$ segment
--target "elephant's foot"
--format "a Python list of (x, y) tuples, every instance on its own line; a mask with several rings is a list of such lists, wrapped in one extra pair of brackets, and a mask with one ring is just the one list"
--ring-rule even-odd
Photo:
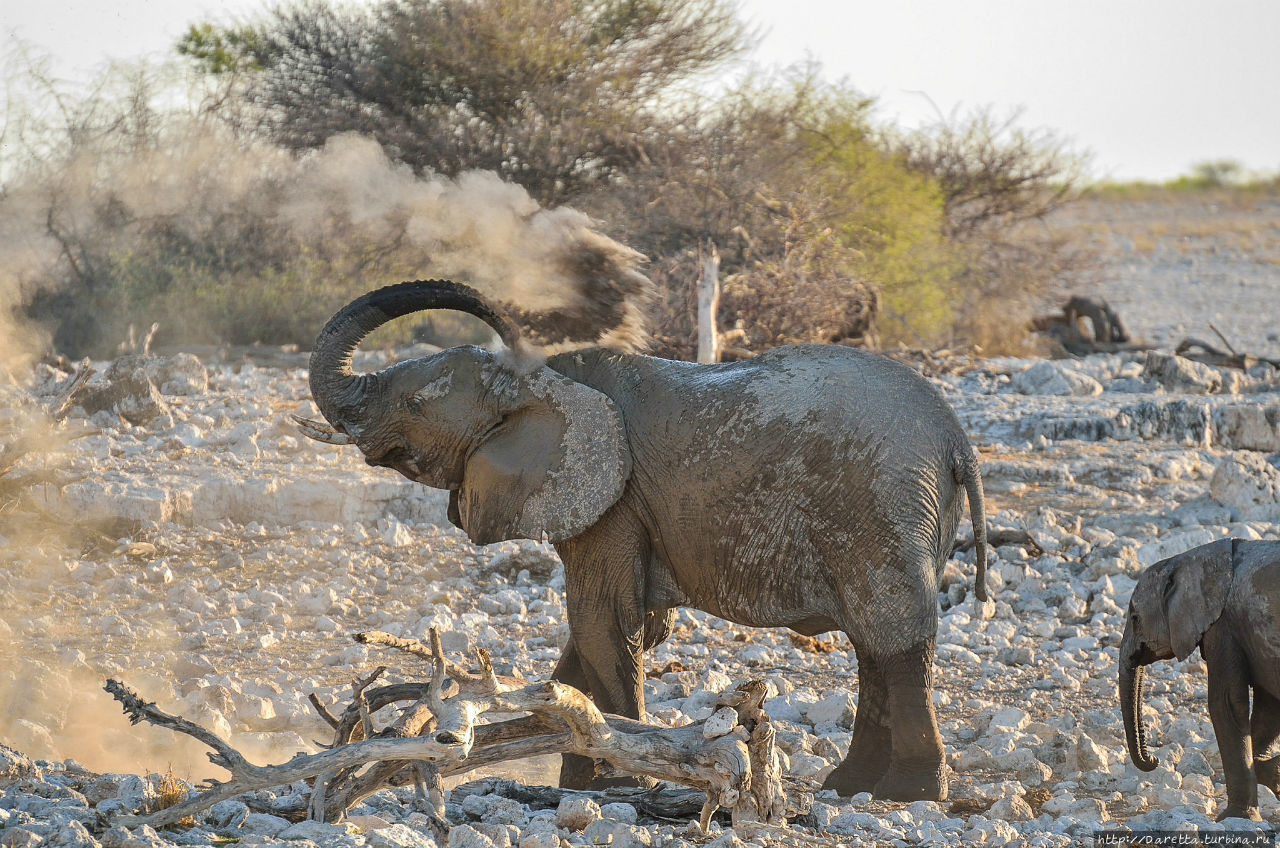
[(834, 790), (841, 797), (850, 797), (864, 792), (871, 793), (878, 782), (890, 768), (891, 740), (889, 729), (876, 725), (868, 725), (864, 728), (856, 727), (847, 757), (825, 779), (822, 788)]
[(596, 776), (596, 765), (594, 759), (572, 754), (564, 754), (562, 759), (559, 783), (561, 788), (582, 790), (587, 789)]
[(1269, 759), (1256, 759), (1254, 763), (1254, 769), (1258, 785), (1266, 787), (1280, 798), (1280, 755)]
[(630, 775), (626, 776), (619, 776), (597, 777), (589, 783), (586, 789), (595, 791), (599, 791), (614, 788), (630, 788), (653, 789), (657, 784), (657, 780), (644, 776), (639, 776)]
[(876, 799), (903, 801), (916, 801), (920, 800), (941, 801), (946, 800), (948, 793), (948, 782), (941, 764), (920, 768), (908, 768), (893, 764), (888, 771), (875, 785), (872, 793)]
[(887, 769), (887, 761), (883, 766), (856, 764), (851, 763), (851, 758), (848, 758), (826, 776), (821, 788), (833, 790), (840, 796), (849, 797), (866, 792), (872, 792), (877, 782)]
[(1250, 807), (1236, 806), (1229, 805), (1216, 819), (1217, 823), (1229, 818), (1240, 818), (1260, 822), (1262, 819), (1258, 807), (1254, 806)]
[(568, 789), (591, 790), (596, 791), (611, 788), (653, 788), (657, 782), (648, 777), (627, 775), (619, 776), (601, 774), (594, 759), (577, 755), (565, 754), (562, 758), (562, 764), (560, 774), (560, 787)]

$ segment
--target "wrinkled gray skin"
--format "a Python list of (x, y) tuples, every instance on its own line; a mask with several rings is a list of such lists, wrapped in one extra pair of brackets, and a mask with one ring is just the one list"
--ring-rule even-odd
[[(977, 594), (984, 599), (985, 532), (976, 458), (954, 414), (931, 386), (911, 369), (876, 355), (843, 347), (801, 346), (776, 349), (746, 362), (708, 366), (598, 350), (554, 356), (542, 364), (521, 355), (516, 331), (465, 287), (436, 281), (389, 287), (359, 299), (333, 318), (317, 340), (311, 374), (313, 397), (334, 429), (327, 441), (356, 443), (370, 464), (393, 468), (412, 480), (451, 491), (450, 518), (477, 544), (547, 535), (564, 565), (570, 639), (552, 676), (590, 692), (601, 710), (638, 718), (644, 710), (642, 651), (668, 638), (677, 606), (691, 606), (748, 626), (784, 626), (807, 635), (842, 629), (858, 653), (860, 688), (851, 750), (825, 784), (846, 796), (866, 791), (891, 799), (943, 799), (947, 793), (943, 749), (931, 698), (939, 574), (951, 550), (967, 488), (980, 552)], [(350, 373), (350, 355), (365, 333), (396, 315), (437, 306), (467, 310), (487, 320), (516, 352), (459, 347), (360, 377)], [(567, 757), (561, 778), (566, 786), (583, 786), (593, 777), (591, 761)]]
[[(1280, 605), (1280, 542), (1227, 540), (1207, 544), (1154, 564), (1141, 575), (1131, 599), (1119, 657), (1119, 690), (1129, 752), (1136, 766), (1147, 772), (1158, 766), (1148, 752), (1141, 708), (1144, 666), (1157, 660), (1187, 657), (1198, 644), (1208, 669), (1209, 710), (1222, 759), (1227, 789), (1227, 806), (1218, 818), (1237, 817), (1260, 820), (1256, 786), (1261, 783), (1280, 796)], [(1254, 695), (1250, 714), (1250, 687)]]

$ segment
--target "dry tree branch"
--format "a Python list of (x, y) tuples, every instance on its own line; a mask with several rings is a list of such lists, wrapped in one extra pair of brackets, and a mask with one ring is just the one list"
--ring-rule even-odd
[[(606, 761), (619, 771), (671, 781), (703, 790), (707, 794), (699, 821), (705, 831), (716, 808), (730, 808), (735, 822), (784, 822), (786, 806), (779, 757), (774, 747), (774, 732), (763, 706), (766, 684), (753, 680), (721, 695), (710, 720), (672, 729), (602, 714), (584, 693), (559, 682), (535, 683), (495, 675), (487, 653), (479, 651), (480, 673), (472, 675), (444, 657), (437, 631), (431, 631), (431, 646), (378, 633), (359, 634), (359, 641), (390, 646), (433, 661), (429, 682), (369, 688), (384, 669), (353, 681), (353, 701), (339, 718), (318, 706), (335, 727), (334, 745), (316, 754), (300, 754), (280, 765), (256, 766), (218, 736), (189, 721), (162, 712), (114, 679), (105, 687), (122, 705), (133, 724), (143, 721), (194, 737), (213, 749), (209, 760), (232, 773), (227, 782), (210, 781), (206, 789), (181, 803), (149, 815), (121, 817), (119, 823), (129, 827), (170, 824), (221, 801), (249, 791), (315, 778), (307, 815), (312, 819), (334, 821), (360, 800), (381, 788), (413, 782), (418, 804), (436, 817), (436, 828), (444, 828), (441, 777), (509, 760), (554, 753), (573, 753)], [(404, 701), (411, 703), (389, 726), (375, 732), (372, 717), (381, 707)], [(476, 722), (484, 712), (529, 712), (533, 715), (477, 727)]]

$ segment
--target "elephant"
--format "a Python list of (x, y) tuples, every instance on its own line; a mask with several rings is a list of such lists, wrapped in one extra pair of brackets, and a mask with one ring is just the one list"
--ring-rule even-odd
[[(1148, 751), (1141, 709), (1144, 667), (1158, 660), (1187, 657), (1198, 645), (1208, 670), (1208, 706), (1223, 765), (1228, 803), (1218, 819), (1236, 817), (1260, 820), (1256, 790), (1259, 782), (1280, 796), (1280, 639), (1280, 542), (1221, 539), (1158, 562), (1141, 573), (1129, 604), (1126, 625), (1119, 650), (1119, 694), (1129, 754), (1136, 767), (1147, 772), (1159, 765)], [(1250, 686), (1253, 692), (1253, 706), (1250, 712)]]
[[(695, 364), (597, 348), (539, 358), (504, 314), (467, 285), (430, 279), (388, 286), (349, 302), (320, 331), (310, 361), (310, 388), (325, 422), (299, 420), (307, 436), (332, 443), (357, 445), (370, 465), (392, 468), (410, 480), (449, 491), (449, 519), (477, 545), (519, 538), (550, 541), (563, 562), (569, 637), (552, 677), (588, 692), (601, 710), (633, 718), (644, 717), (643, 652), (670, 636), (678, 607), (690, 606), (746, 626), (783, 626), (807, 635), (842, 629), (855, 647), (860, 685), (850, 750), (825, 783), (845, 796), (867, 791), (891, 800), (944, 799), (948, 791), (943, 749), (932, 698), (938, 579), (952, 548), (967, 496), (977, 544), (975, 594), (985, 601), (985, 528), (978, 458), (953, 411), (927, 380), (903, 364), (860, 349), (820, 345), (789, 346), (727, 364)], [(429, 309), (463, 310), (487, 322), (504, 344), (498, 351), (463, 345), (362, 375), (352, 372), (352, 354), (369, 332), (398, 316)], [(560, 778), (564, 786), (601, 785), (590, 761), (565, 757)]]

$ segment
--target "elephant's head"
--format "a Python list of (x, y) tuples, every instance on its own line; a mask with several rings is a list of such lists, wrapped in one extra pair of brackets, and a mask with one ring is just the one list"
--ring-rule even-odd
[[(318, 336), (310, 362), (310, 386), (315, 403), (333, 428), (300, 419), (305, 434), (333, 444), (356, 444), (369, 464), (392, 468), (411, 480), (451, 491), (450, 517), (477, 545), (515, 538), (562, 540), (573, 537), (594, 523), (619, 497), (631, 470), (622, 417), (613, 402), (600, 392), (562, 376), (523, 351), (517, 329), (471, 288), (447, 281), (418, 281), (391, 286), (369, 293), (347, 305), (329, 321)], [(478, 316), (497, 332), (507, 350), (495, 353), (474, 346), (458, 347), (369, 374), (353, 374), (352, 357), (360, 342), (376, 328), (397, 317), (425, 309), (455, 309)]]
[(1207, 630), (1222, 614), (1231, 588), (1232, 576), (1233, 541), (1227, 539), (1205, 545), (1156, 563), (1143, 572), (1131, 596), (1125, 630), (1119, 652), (1119, 692), (1129, 753), (1136, 766), (1145, 771), (1153, 770), (1158, 762), (1148, 754), (1145, 729), (1141, 714), (1144, 667), (1154, 661), (1172, 658), (1184, 659), (1197, 647)]

